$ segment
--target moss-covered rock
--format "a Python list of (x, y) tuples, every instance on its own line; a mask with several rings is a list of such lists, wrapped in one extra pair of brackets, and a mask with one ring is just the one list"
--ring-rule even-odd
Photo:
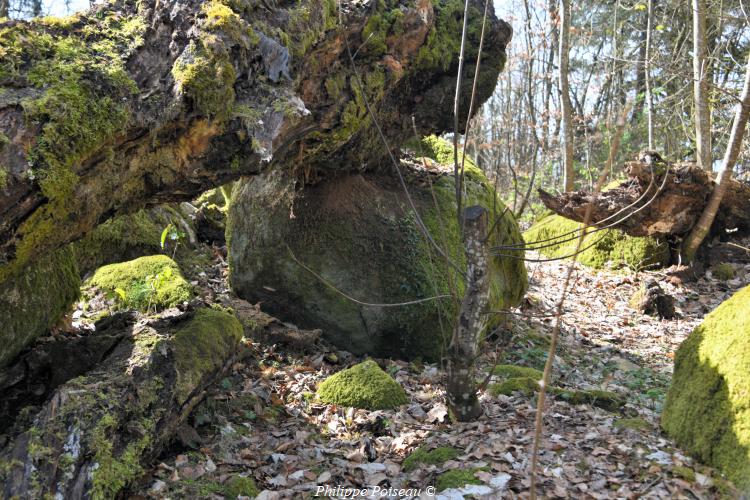
[(320, 399), (329, 404), (373, 410), (394, 408), (407, 402), (407, 398), (403, 389), (391, 376), (386, 373), (372, 360), (368, 360), (352, 367), (341, 371), (329, 377), (320, 384), (317, 393)]
[(152, 309), (162, 309), (173, 306), (189, 300), (193, 297), (192, 287), (184, 278), (177, 264), (166, 255), (155, 255), (138, 258), (134, 260), (100, 267), (91, 279), (87, 281), (87, 285), (93, 286), (112, 294), (125, 307), (148, 311)]
[(17, 276), (11, 278), (0, 284), (0, 316), (2, 324), (0, 331), (0, 368), (9, 362), (28, 344), (57, 322), (79, 296), (80, 288), (80, 279), (72, 251), (66, 247), (31, 265)]
[[(583, 247), (585, 250), (579, 254), (578, 261), (585, 265), (598, 269), (606, 267), (640, 269), (658, 267), (668, 264), (670, 256), (669, 245), (650, 237), (632, 237), (614, 228), (596, 232), (586, 237)], [(547, 258), (554, 258), (572, 255), (575, 251), (581, 224), (558, 215), (553, 214), (544, 217), (538, 221), (522, 235), (530, 249), (535, 249)]]
[[(307, 188), (294, 198), (292, 183), (277, 173), (238, 185), (228, 215), (227, 234), (229, 242), (230, 282), (234, 291), (244, 299), (263, 302), (270, 312), (306, 328), (321, 328), (327, 338), (338, 346), (356, 353), (389, 357), (438, 359), (454, 321), (463, 289), (462, 279), (425, 239), (401, 186), (390, 176), (371, 174), (341, 176)], [(465, 258), (455, 213), (454, 182), (447, 170), (436, 167), (433, 173), (425, 175), (405, 168), (411, 196), (430, 234), (453, 262), (463, 269)], [(516, 221), (496, 198), (493, 188), (479, 169), (467, 166), (466, 187), (469, 204), (480, 204), (491, 211), (495, 206), (501, 216), (490, 238), (490, 245), (516, 245), (522, 242)], [(492, 259), (490, 309), (498, 310), (519, 304), (528, 286), (524, 263), (516, 258), (498, 257)], [(442, 296), (448, 297), (397, 307), (381, 307), (360, 304), (343, 296), (339, 291), (359, 301), (377, 304), (395, 304)]]
[(707, 316), (682, 344), (676, 354), (673, 381), (667, 395), (661, 422), (663, 429), (683, 447), (700, 460), (721, 470), (743, 491), (750, 492), (750, 314), (750, 286), (738, 292)]
[(439, 447), (429, 451), (422, 447), (420, 447), (409, 455), (403, 462), (402, 465), (403, 470), (408, 472), (415, 469), (420, 465), (434, 465), (441, 464), (449, 460), (455, 459), (460, 453), (460, 451), (451, 447)]

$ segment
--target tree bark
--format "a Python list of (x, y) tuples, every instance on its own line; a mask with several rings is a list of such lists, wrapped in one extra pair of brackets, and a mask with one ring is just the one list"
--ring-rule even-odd
[[(64, 20), (4, 21), (0, 47), (13, 47), (0, 66), (0, 283), (52, 250), (79, 238), (110, 217), (162, 202), (187, 200), (210, 187), (269, 168), (290, 167), (303, 184), (335, 169), (375, 168), (386, 153), (363, 106), (365, 96), (373, 106), (393, 149), (412, 134), (410, 116), (414, 115), (421, 134), (438, 133), (452, 127), (450, 99), (455, 91), (456, 44), (462, 34), (441, 23), (449, 6), (427, 0), (405, 0), (393, 7), (404, 15), (388, 17), (381, 7), (367, 10), (348, 0), (339, 4), (325, 0), (304, 0), (272, 12), (261, 4), (232, 9), (219, 2), (186, 1), (180, 3), (118, 0)], [(503, 62), (511, 28), (490, 14), (475, 109), (491, 95)], [(359, 49), (355, 62), (366, 86), (364, 95), (354, 81), (343, 39)], [(471, 15), (466, 64), (475, 64), (479, 16)], [(472, 82), (465, 82), (460, 123), (465, 123)]]
[(574, 189), (575, 172), (574, 167), (574, 146), (573, 141), (574, 137), (572, 107), (570, 96), (569, 79), (569, 60), (571, 13), (569, 0), (560, 0), (560, 23), (559, 56), (560, 63), (559, 72), (560, 100), (561, 98), (563, 133), (562, 149), (563, 164), (564, 190), (568, 192)]
[(647, 7), (647, 17), (646, 38), (644, 66), (646, 93), (647, 123), (648, 149), (653, 151), (655, 147), (654, 144), (654, 108), (651, 75), (651, 59), (652, 55), (651, 51), (652, 39), (653, 7), (653, 0), (648, 0)]
[(478, 356), (479, 341), (486, 325), (486, 310), (489, 299), (489, 277), (488, 273), (489, 255), (486, 239), (488, 222), (487, 211), (480, 206), (473, 206), (465, 209), (462, 215), (464, 232), (463, 237), (467, 264), (465, 292), (448, 351), (447, 376), (447, 391), (450, 408), (458, 421), (470, 421), (476, 419), (482, 412), (478, 399), (475, 372), (475, 362)]
[(206, 307), (177, 317), (166, 317), (128, 324), (108, 357), (95, 369), (60, 386), (34, 418), (32, 427), (19, 435), (0, 452), (0, 460), (5, 464), (3, 493), (6, 498), (64, 498), (72, 500), (86, 498), (102, 499), (113, 498), (143, 473), (145, 467), (160, 451), (197, 403), (202, 399), (205, 388), (219, 377), (232, 363), (242, 334), (242, 327), (235, 317)]
[[(630, 162), (625, 166), (629, 178), (618, 187), (601, 193), (596, 197), (591, 193), (580, 191), (556, 196), (539, 189), (540, 199), (547, 208), (569, 219), (582, 221), (588, 203), (594, 202), (592, 225), (599, 227), (616, 227), (633, 236), (684, 236), (695, 226), (714, 189), (713, 176), (693, 163), (674, 164), (666, 170), (664, 164), (654, 166), (657, 173), (652, 182), (651, 168), (645, 162)], [(731, 230), (733, 235), (750, 234), (750, 185), (725, 177), (726, 191), (719, 205), (716, 218), (710, 230), (714, 234), (727, 234), (725, 230)], [(664, 171), (669, 177), (664, 183)]]
[(708, 171), (712, 171), (711, 130), (711, 116), (708, 102), (710, 69), (706, 40), (706, 0), (693, 0), (693, 74), (695, 109), (696, 151), (696, 159), (699, 166)]
[[(683, 253), (688, 263), (692, 261), (698, 248), (710, 231), (727, 195), (737, 183), (732, 180), (733, 169), (739, 155), (747, 122), (750, 115), (750, 57), (747, 65), (742, 95), (738, 104), (727, 149), (716, 181), (716, 185), (711, 192), (711, 196), (700, 217), (683, 245)], [(746, 209), (750, 208), (750, 187), (744, 198)], [(750, 212), (745, 211), (744, 215), (750, 218)]]

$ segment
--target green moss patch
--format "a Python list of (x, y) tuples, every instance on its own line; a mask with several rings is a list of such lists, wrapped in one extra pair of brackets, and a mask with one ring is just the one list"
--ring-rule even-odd
[(480, 485), (484, 483), (475, 477), (475, 473), (481, 469), (473, 468), (471, 469), (456, 469), (447, 471), (437, 476), (436, 487), (437, 492), (452, 488), (462, 488), (467, 485)]
[(171, 307), (194, 298), (192, 288), (184, 278), (177, 264), (165, 255), (153, 255), (139, 258), (131, 261), (104, 266), (98, 269), (88, 284), (99, 288), (115, 296), (123, 307), (146, 311)]
[(218, 370), (243, 337), (243, 328), (237, 319), (231, 314), (211, 308), (204, 308), (197, 311), (192, 319), (175, 333), (173, 339), (176, 365), (178, 373), (178, 394), (186, 398), (193, 389), (197, 386), (206, 373), (212, 373)]
[(233, 500), (239, 496), (254, 497), (258, 495), (259, 491), (254, 480), (251, 477), (235, 476), (228, 480), (224, 487), (223, 492), (226, 498)]
[(427, 451), (427, 449), (420, 447), (409, 455), (403, 462), (402, 465), (404, 471), (411, 471), (415, 469), (420, 465), (434, 465), (441, 464), (449, 460), (455, 459), (460, 453), (460, 451), (451, 447), (440, 447)]
[(722, 281), (727, 281), (733, 279), (735, 276), (735, 267), (728, 263), (721, 263), (711, 268), (712, 273), (714, 277)]
[(624, 402), (620, 396), (614, 392), (602, 390), (570, 390), (557, 388), (553, 388), (549, 391), (558, 399), (566, 401), (572, 404), (589, 404), (612, 412), (616, 412), (622, 409)]
[(531, 378), (535, 380), (541, 380), (543, 376), (543, 372), (537, 369), (512, 365), (496, 365), (493, 370), (493, 375), (503, 378), (518, 378), (522, 377)]
[(320, 399), (329, 404), (373, 410), (384, 409), (391, 409), (408, 402), (407, 397), (403, 389), (391, 376), (385, 373), (372, 359), (364, 362), (330, 376), (319, 387), (317, 393)]
[[(607, 267), (618, 268), (625, 267), (638, 270), (647, 268), (660, 267), (668, 264), (670, 256), (668, 245), (650, 237), (640, 238), (629, 236), (616, 229), (609, 229), (596, 232), (587, 236), (583, 245), (584, 251), (578, 255), (578, 261), (585, 265), (598, 269)], [(548, 215), (537, 222), (523, 234), (528, 248), (535, 249), (548, 258), (557, 258), (571, 255), (575, 252), (581, 224), (558, 215)]]
[(0, 284), (0, 316), (2, 323), (0, 330), (0, 368), (11, 361), (26, 345), (55, 324), (70, 308), (80, 294), (80, 279), (73, 253), (66, 247), (29, 266), (16, 276), (10, 278)]
[(539, 389), (539, 379), (526, 377), (519, 377), (515, 378), (511, 378), (501, 383), (490, 384), (488, 387), (488, 392), (495, 397), (501, 395), (510, 395), (516, 392), (519, 392), (525, 395), (530, 396)]
[(676, 354), (673, 380), (668, 392), (661, 421), (662, 428), (683, 447), (701, 461), (722, 470), (741, 490), (750, 488), (750, 334), (750, 287), (745, 287), (710, 313), (682, 344)]

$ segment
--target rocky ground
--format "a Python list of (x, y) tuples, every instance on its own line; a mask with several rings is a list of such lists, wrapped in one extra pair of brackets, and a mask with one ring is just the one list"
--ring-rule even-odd
[[(368, 493), (378, 496), (390, 488), (393, 498), (427, 495), (439, 488), (438, 498), (528, 498), (530, 453), (532, 444), (536, 397), (524, 390), (493, 396), (489, 390), (481, 396), (485, 414), (476, 423), (458, 424), (449, 423), (440, 371), (435, 364), (377, 360), (406, 389), (410, 403), (394, 411), (364, 411), (323, 404), (315, 400), (316, 386), (326, 377), (360, 360), (320, 342), (301, 349), (247, 342), (243, 358), (210, 392), (182, 429), (173, 447), (163, 454), (133, 494), (134, 498), (218, 498), (257, 494), (259, 498), (303, 498), (323, 494), (343, 497), (346, 493), (335, 488), (380, 487)], [(750, 265), (735, 262), (736, 277), (720, 280), (710, 272), (697, 281), (686, 283), (663, 272), (621, 273), (576, 268), (574, 284), (566, 304), (561, 340), (555, 359), (554, 380), (562, 393), (547, 401), (540, 467), (540, 488), (546, 498), (700, 498), (737, 497), (733, 487), (713, 470), (695, 463), (659, 432), (658, 415), (667, 390), (675, 349), (706, 313), (750, 281)], [(565, 261), (529, 263), (530, 291), (524, 305), (509, 315), (504, 330), (493, 340), (481, 361), (484, 374), (500, 363), (542, 369), (554, 320), (549, 314), (559, 297), (567, 265)], [(663, 320), (640, 314), (628, 305), (633, 292), (646, 280), (655, 278), (676, 301), (677, 319)], [(226, 264), (218, 255), (214, 266), (199, 275), (196, 283), (214, 300), (226, 294)], [(576, 399), (561, 390), (606, 390), (617, 394), (613, 404), (596, 398)], [(405, 459), (418, 449), (442, 448), (422, 461)]]

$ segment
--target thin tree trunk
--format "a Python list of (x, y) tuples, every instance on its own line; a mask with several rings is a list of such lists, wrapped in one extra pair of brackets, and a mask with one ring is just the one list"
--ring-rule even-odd
[(479, 339), (486, 325), (486, 310), (489, 299), (489, 278), (488, 271), (489, 257), (486, 236), (488, 225), (488, 215), (486, 210), (480, 206), (466, 207), (463, 213), (463, 238), (467, 263), (466, 286), (464, 297), (448, 351), (447, 382), (447, 390), (449, 406), (456, 419), (460, 421), (470, 421), (476, 419), (482, 412), (477, 395), (477, 384), (475, 374), (475, 362), (479, 352)]
[(0, 0), (0, 18), (8, 17), (9, 13), (9, 0)]
[(709, 232), (731, 180), (734, 166), (739, 155), (748, 118), (750, 114), (750, 57), (746, 70), (744, 85), (740, 102), (737, 108), (729, 142), (716, 182), (716, 186), (713, 191), (708, 203), (695, 226), (687, 238), (683, 247), (683, 256), (691, 263), (697, 250)]
[(653, 98), (651, 76), (650, 72), (651, 62), (652, 25), (653, 19), (653, 0), (648, 0), (646, 42), (644, 66), (646, 89), (646, 100), (648, 128), (648, 149), (654, 151), (654, 115)]
[(574, 159), (572, 105), (570, 100), (569, 73), (570, 20), (571, 16), (569, 0), (560, 0), (560, 31), (559, 54), (560, 65), (559, 70), (559, 81), (562, 112), (563, 136), (563, 148), (562, 152), (564, 171), (564, 190), (568, 192), (574, 190)]
[(697, 163), (705, 170), (712, 171), (711, 130), (711, 116), (708, 102), (709, 84), (709, 77), (711, 73), (709, 69), (710, 62), (708, 56), (706, 41), (706, 0), (693, 0), (693, 72), (695, 108), (696, 154)]

